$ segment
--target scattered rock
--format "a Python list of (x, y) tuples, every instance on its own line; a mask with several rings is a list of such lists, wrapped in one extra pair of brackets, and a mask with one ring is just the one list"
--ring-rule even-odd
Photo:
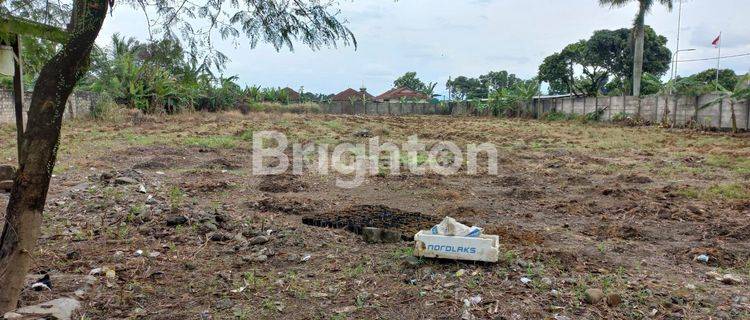
[(266, 236), (260, 235), (258, 236), (256, 236), (250, 239), (248, 242), (251, 245), (255, 245), (264, 244), (271, 240)]
[(217, 301), (215, 305), (215, 308), (219, 310), (225, 310), (230, 308), (235, 304), (229, 299), (221, 299)]
[(606, 301), (607, 305), (611, 307), (615, 307), (621, 304), (622, 303), (622, 299), (619, 294), (613, 293), (611, 293), (606, 296)]
[(421, 262), (419, 258), (415, 256), (411, 255), (407, 255), (404, 259), (405, 263), (410, 266), (418, 266)]
[(5, 319), (19, 319), (40, 318), (47, 319), (70, 320), (72, 315), (81, 305), (78, 300), (71, 298), (59, 298), (47, 302), (35, 305), (24, 307), (14, 311), (6, 313), (4, 316)]
[(101, 180), (99, 181), (107, 182), (115, 177), (114, 176), (111, 172), (105, 172), (101, 174), (99, 178)]
[(125, 185), (136, 184), (140, 183), (135, 179), (130, 177), (120, 176), (122, 177), (117, 177), (114, 181), (115, 184), (118, 185)]
[(148, 195), (145, 203), (149, 205), (153, 205), (158, 204), (158, 202), (155, 197), (151, 196), (153, 195)]
[(720, 279), (722, 283), (729, 285), (743, 284), (745, 282), (740, 278), (731, 274), (725, 274)]
[(366, 227), (362, 229), (362, 236), (364, 241), (368, 243), (377, 243), (381, 242), (382, 238), (382, 230), (379, 228), (370, 227)]
[(209, 237), (210, 240), (219, 242), (231, 240), (233, 237), (230, 235), (223, 232), (213, 232)]
[(543, 277), (541, 280), (542, 283), (549, 287), (551, 287), (553, 284), (553, 282), (551, 278), (547, 277)]
[(345, 306), (343, 307), (334, 308), (333, 311), (333, 312), (339, 314), (351, 313), (357, 310), (357, 307), (355, 306)]
[(143, 184), (140, 184), (139, 187), (138, 192), (143, 193), (143, 194), (147, 193), (147, 190)]
[(245, 262), (264, 262), (268, 260), (268, 256), (263, 254), (259, 254), (259, 255), (246, 256), (242, 257), (242, 260)]
[(66, 252), (66, 258), (69, 260), (75, 260), (79, 258), (80, 257), (80, 253), (77, 251), (73, 250)]
[(124, 253), (125, 252), (117, 250), (113, 255), (113, 261), (116, 262), (122, 262), (124, 259)]
[(604, 297), (604, 293), (601, 289), (597, 289), (593, 288), (591, 289), (587, 289), (585, 292), (584, 296), (584, 300), (588, 303), (593, 305), (598, 303), (601, 302)]
[(183, 225), (187, 223), (188, 222), (188, 218), (184, 216), (180, 215), (176, 216), (173, 216), (168, 218), (166, 222), (167, 226), (174, 226)]
[(368, 129), (363, 129), (356, 131), (352, 134), (356, 137), (358, 137), (367, 138), (372, 137), (372, 134), (370, 130)]

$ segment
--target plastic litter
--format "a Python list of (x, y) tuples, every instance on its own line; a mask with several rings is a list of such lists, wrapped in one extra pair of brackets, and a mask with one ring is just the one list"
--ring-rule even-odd
[(41, 291), (45, 289), (47, 290), (51, 290), (52, 285), (51, 280), (49, 274), (45, 274), (43, 277), (31, 285), (31, 288), (35, 291)]
[(439, 224), (431, 228), (431, 233), (434, 235), (455, 236), (466, 237), (480, 237), (482, 234), (482, 229), (478, 227), (474, 226), (470, 227), (460, 223), (453, 218), (449, 217), (445, 217)]
[(705, 254), (701, 254), (696, 257), (695, 260), (700, 262), (707, 263), (709, 260), (709, 256)]

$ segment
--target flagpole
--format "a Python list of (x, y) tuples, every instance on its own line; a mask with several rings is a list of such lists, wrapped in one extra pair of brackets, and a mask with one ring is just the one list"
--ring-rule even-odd
[(722, 33), (721, 30), (719, 35), (718, 52), (717, 60), (716, 79), (716, 85), (718, 91), (719, 81), (720, 68), (721, 58), (721, 48), (723, 40), (722, 37)]

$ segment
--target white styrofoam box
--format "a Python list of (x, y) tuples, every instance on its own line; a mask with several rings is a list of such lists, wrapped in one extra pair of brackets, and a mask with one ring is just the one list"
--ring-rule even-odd
[(414, 236), (415, 242), (415, 246), (414, 255), (420, 257), (451, 259), (493, 262), (497, 262), (499, 254), (499, 236), (495, 235), (481, 235), (478, 237), (467, 237), (436, 235), (427, 230), (421, 230)]

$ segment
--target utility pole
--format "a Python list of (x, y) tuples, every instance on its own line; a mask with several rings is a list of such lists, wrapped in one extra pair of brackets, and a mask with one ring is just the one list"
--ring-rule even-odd
[(719, 82), (719, 80), (721, 57), (721, 46), (723, 41), (722, 37), (722, 33), (720, 30), (718, 45), (717, 67), (716, 72), (716, 86), (718, 91)]
[(678, 0), (678, 23), (677, 27), (676, 46), (673, 64), (672, 65), (672, 73), (670, 79), (675, 79), (677, 75), (677, 70), (676, 72), (677, 65), (678, 55), (680, 51), (679, 47), (680, 45), (681, 24), (682, 6), (683, 2), (682, 0)]

